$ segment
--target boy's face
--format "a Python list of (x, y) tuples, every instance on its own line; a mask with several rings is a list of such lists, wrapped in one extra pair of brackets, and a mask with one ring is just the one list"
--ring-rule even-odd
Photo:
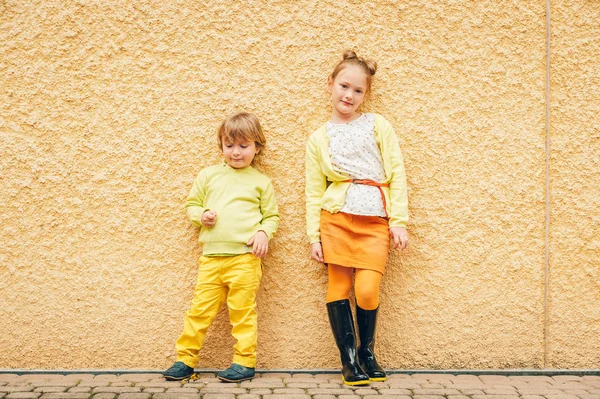
[(235, 169), (242, 169), (250, 166), (255, 156), (261, 150), (256, 147), (255, 141), (238, 141), (234, 142), (223, 140), (223, 145), (222, 149), (226, 163), (231, 167)]

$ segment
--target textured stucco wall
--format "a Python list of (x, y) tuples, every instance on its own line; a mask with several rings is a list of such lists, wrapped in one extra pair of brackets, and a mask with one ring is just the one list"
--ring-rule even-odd
[(600, 107), (600, 11), (600, 3), (596, 1), (553, 1), (552, 15), (551, 120), (551, 157), (550, 258), (549, 365), (553, 367), (600, 369), (600, 127), (599, 123)]
[[(598, 89), (597, 2), (553, 2), (557, 72), (553, 74), (552, 131), (551, 272), (549, 330), (545, 325), (546, 207), (546, 1), (316, 1), (182, 2), (81, 0), (67, 3), (59, 1), (0, 2), (0, 334), (0, 368), (164, 368), (174, 360), (174, 345), (191, 298), (199, 248), (182, 206), (196, 173), (203, 167), (221, 160), (213, 136), (222, 117), (239, 108), (258, 114), (269, 139), (262, 169), (273, 178), (282, 216), (281, 228), (271, 245), (259, 298), (259, 368), (338, 368), (338, 359), (324, 309), (325, 268), (309, 261), (304, 228), (303, 165), (305, 139), (330, 115), (325, 79), (344, 48), (353, 48), (379, 62), (371, 101), (364, 108), (381, 113), (393, 123), (404, 151), (409, 182), (411, 244), (407, 252), (392, 255), (382, 288), (378, 352), (385, 368), (542, 368), (547, 358), (551, 367), (599, 367), (597, 333), (599, 317), (597, 246), (597, 132), (593, 126)], [(223, 367), (230, 363), (232, 342), (225, 310), (209, 331), (199, 367)], [(571, 17), (581, 18), (582, 24), (571, 24)], [(571, 52), (573, 39), (582, 45)]]

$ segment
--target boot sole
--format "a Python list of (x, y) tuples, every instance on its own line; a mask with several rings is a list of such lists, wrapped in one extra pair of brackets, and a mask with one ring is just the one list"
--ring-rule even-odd
[(345, 380), (343, 376), (342, 375), (342, 380), (345, 385), (354, 386), (365, 385), (369, 385), (370, 383), (370, 379), (366, 380), (354, 381), (350, 382)]
[(237, 379), (230, 379), (223, 377), (221, 377), (217, 376), (218, 379), (222, 381), (231, 383), (235, 383), (239, 382), (253, 379), (255, 377), (248, 377)]
[(176, 377), (163, 375), (164, 378), (169, 381), (179, 381), (187, 379), (192, 377), (193, 375), (194, 377), (194, 373), (191, 374), (186, 376), (180, 377)]
[(370, 381), (377, 382), (382, 382), (387, 380), (387, 377), (380, 377), (378, 378), (370, 378)]

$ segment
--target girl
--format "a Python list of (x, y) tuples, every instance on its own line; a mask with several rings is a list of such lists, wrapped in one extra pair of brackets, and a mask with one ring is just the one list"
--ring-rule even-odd
[[(394, 247), (404, 249), (409, 241), (405, 227), (408, 220), (408, 206), (405, 173), (402, 156), (396, 136), (390, 124), (381, 115), (357, 112), (371, 88), (371, 80), (377, 69), (376, 62), (358, 57), (354, 51), (346, 51), (328, 79), (328, 90), (331, 94), (332, 110), (331, 119), (312, 134), (307, 144), (306, 165), (307, 231), (311, 246), (311, 258), (328, 265), (328, 286), (326, 302), (331, 327), (341, 356), (343, 382), (348, 385), (365, 385), (372, 381), (386, 381), (386, 374), (378, 364), (373, 352), (380, 282), (386, 267), (391, 236)], [(349, 299), (354, 274), (355, 280), (356, 313), (360, 344), (358, 351)]]

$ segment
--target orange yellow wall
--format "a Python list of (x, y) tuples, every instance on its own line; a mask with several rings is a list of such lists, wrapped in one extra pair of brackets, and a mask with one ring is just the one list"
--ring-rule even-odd
[[(96, 0), (0, 2), (0, 369), (163, 369), (174, 361), (174, 345), (192, 296), (199, 252), (196, 229), (189, 224), (182, 206), (198, 170), (222, 160), (214, 138), (218, 125), (228, 113), (242, 109), (258, 114), (268, 138), (262, 169), (273, 179), (283, 220), (264, 265), (265, 274), (259, 296), (259, 369), (337, 369), (339, 361), (325, 311), (326, 270), (309, 259), (304, 227), (304, 148), (308, 135), (330, 116), (325, 80), (344, 49), (350, 48), (379, 62), (371, 99), (363, 108), (384, 115), (394, 126), (405, 156), (411, 213), (409, 250), (392, 254), (382, 286), (377, 348), (383, 367), (395, 369), (600, 368), (599, 179), (600, 30), (600, 3), (593, 1), (466, 1), (317, 1), (179, 2)], [(226, 310), (221, 311), (209, 333), (198, 368), (217, 368), (229, 365), (233, 351)]]

